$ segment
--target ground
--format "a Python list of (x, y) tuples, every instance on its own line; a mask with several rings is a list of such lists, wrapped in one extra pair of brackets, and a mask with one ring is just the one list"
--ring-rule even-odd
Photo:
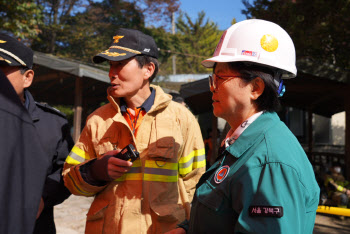
[[(57, 234), (84, 234), (86, 215), (92, 201), (92, 198), (83, 197), (77, 196), (72, 195), (71, 197), (61, 204), (55, 207), (55, 221), (57, 230)], [(339, 219), (338, 217), (333, 215), (317, 214), (314, 231), (313, 234), (341, 234), (350, 233), (350, 217), (346, 218), (343, 220)]]

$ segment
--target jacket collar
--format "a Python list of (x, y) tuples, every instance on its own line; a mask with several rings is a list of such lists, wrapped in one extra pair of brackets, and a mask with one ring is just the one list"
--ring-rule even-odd
[[(146, 113), (151, 113), (155, 111), (157, 111), (166, 107), (167, 106), (168, 106), (172, 99), (171, 100), (171, 96), (165, 93), (164, 92), (161, 87), (154, 85), (150, 85), (150, 86), (153, 90), (155, 92), (154, 103), (151, 107), (149, 111)], [(107, 93), (108, 95), (107, 97), (109, 101), (117, 112), (118, 113), (122, 112), (121, 111), (120, 107), (121, 105), (121, 99), (119, 98), (113, 98), (109, 93), (107, 89)]]
[(265, 112), (253, 122), (240, 136), (235, 142), (235, 143), (226, 148), (227, 151), (232, 155), (238, 158), (245, 152), (253, 145), (258, 141), (261, 141), (265, 136), (265, 132), (272, 127), (275, 126), (276, 122), (280, 121), (279, 117), (278, 116), (275, 112)]
[[(146, 113), (150, 110), (154, 103), (155, 97), (155, 91), (151, 86), (151, 94), (139, 108), (140, 108), (146, 111)], [(125, 101), (123, 100), (125, 99), (121, 99), (120, 102), (120, 106), (121, 112), (126, 112), (127, 110), (127, 106)]]
[(25, 104), (24, 104), (30, 115), (33, 121), (38, 121), (40, 119), (38, 110), (34, 99), (30, 92), (26, 89), (24, 90), (25, 100)]

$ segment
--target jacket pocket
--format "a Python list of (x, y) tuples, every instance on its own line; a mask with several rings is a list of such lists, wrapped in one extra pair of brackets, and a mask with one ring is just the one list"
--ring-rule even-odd
[(87, 215), (87, 221), (95, 221), (101, 219), (103, 219), (105, 211), (108, 207), (108, 205), (107, 205), (103, 207), (99, 210), (93, 213), (90, 213), (90, 211)]
[(157, 219), (162, 222), (179, 222), (183, 221), (186, 217), (185, 214), (185, 210), (183, 206), (179, 204), (163, 204), (151, 203), (151, 208), (156, 215), (157, 215)]
[(96, 204), (100, 202), (98, 202), (94, 201), (90, 208), (89, 212), (87, 214), (86, 224), (85, 231), (86, 234), (103, 233), (104, 223), (105, 218), (105, 214), (108, 208), (108, 203), (107, 205), (103, 205), (100, 207), (97, 206), (101, 204)]
[(162, 119), (156, 118), (155, 122), (152, 123), (152, 129), (150, 138), (150, 142), (148, 148), (148, 154), (150, 158), (154, 160), (165, 161), (176, 161), (177, 159), (176, 153), (179, 147), (179, 143), (176, 143), (176, 138), (178, 138), (179, 133), (174, 127), (175, 123), (173, 122), (176, 120)]

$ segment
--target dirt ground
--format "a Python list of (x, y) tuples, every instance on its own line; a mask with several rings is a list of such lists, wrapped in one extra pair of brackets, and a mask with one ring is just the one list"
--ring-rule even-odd
[[(92, 198), (81, 197), (72, 195), (71, 197), (61, 204), (55, 207), (55, 221), (57, 230), (57, 234), (84, 234), (86, 214), (90, 205), (92, 201)], [(344, 220), (339, 219), (337, 216), (321, 214), (317, 214), (314, 230), (313, 234), (346, 234), (350, 233), (350, 216)]]

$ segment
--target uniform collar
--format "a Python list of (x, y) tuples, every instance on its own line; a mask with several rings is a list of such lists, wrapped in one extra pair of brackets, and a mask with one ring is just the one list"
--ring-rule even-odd
[[(151, 92), (150, 96), (144, 101), (144, 103), (139, 107), (136, 108), (140, 108), (146, 111), (146, 113), (150, 110), (154, 103), (156, 91), (151, 86), (150, 88)], [(121, 112), (126, 112), (126, 111), (128, 107), (127, 107), (126, 103), (122, 97), (120, 100), (120, 108)]]
[(238, 138), (248, 127), (250, 125), (263, 113), (263, 111), (259, 111), (261, 112), (256, 113), (250, 117), (238, 126), (236, 130), (230, 129), (225, 139), (222, 143), (222, 147), (224, 144), (226, 148), (227, 147), (235, 142)]
[[(154, 85), (151, 84), (150, 87), (154, 89), (155, 95), (154, 101), (152, 107), (151, 105), (151, 109), (146, 113), (150, 113), (167, 107), (170, 103), (172, 99), (171, 100), (171, 96), (165, 93), (164, 92), (161, 87)], [(119, 113), (121, 112), (120, 108), (121, 100), (120, 98), (114, 98), (110, 95), (108, 90), (107, 89), (107, 94), (108, 94), (107, 98), (115, 110)]]
[(278, 116), (275, 112), (265, 112), (257, 118), (240, 136), (235, 142), (235, 143), (226, 148), (227, 151), (232, 155), (238, 158), (245, 152), (253, 145), (258, 141), (261, 141), (265, 136), (266, 131), (272, 127), (276, 125), (276, 123), (280, 121), (279, 117)]
[(36, 121), (40, 119), (39, 117), (39, 113), (38, 113), (36, 104), (34, 99), (30, 92), (26, 89), (24, 91), (25, 101), (24, 105), (28, 111), (33, 121)]

